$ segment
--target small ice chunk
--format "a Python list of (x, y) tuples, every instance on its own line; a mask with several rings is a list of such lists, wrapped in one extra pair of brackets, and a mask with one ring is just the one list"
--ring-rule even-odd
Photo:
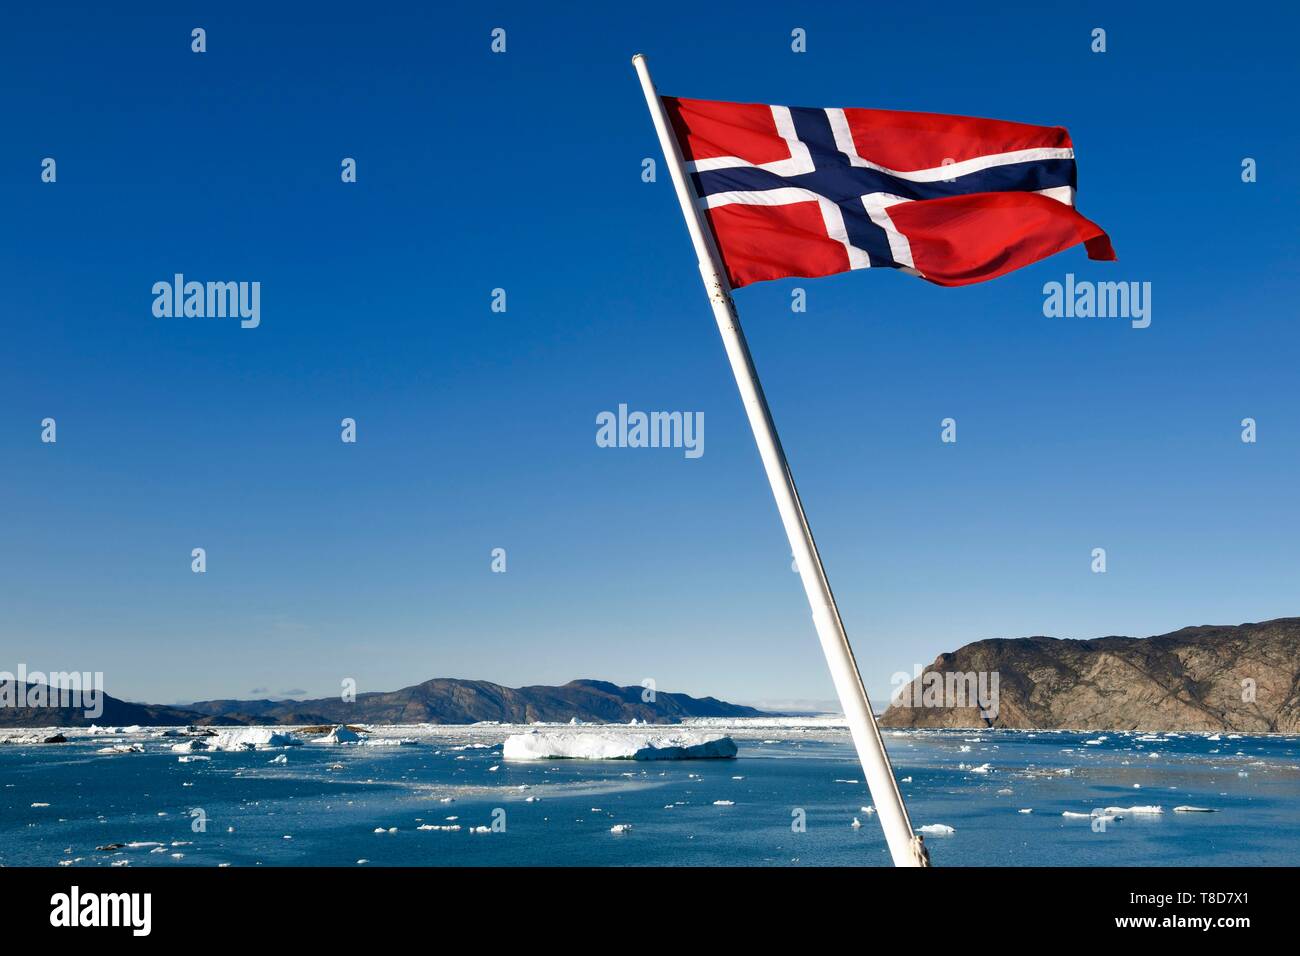
[(939, 835), (950, 835), (955, 833), (955, 829), (949, 825), (939, 824), (928, 824), (919, 828), (919, 832), (928, 834)]

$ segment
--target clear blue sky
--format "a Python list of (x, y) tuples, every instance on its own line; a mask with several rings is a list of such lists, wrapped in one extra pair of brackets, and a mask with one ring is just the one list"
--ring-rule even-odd
[[(420, 4), (40, 4), (7, 9), (0, 32), (0, 312), (0, 669), (103, 670), (110, 694), (166, 702), (221, 696), (337, 693), (344, 676), (373, 691), (443, 675), (537, 684), (588, 676), (749, 701), (832, 697), (830, 681), (667, 180), (641, 182), (641, 159), (660, 155), (628, 57), (645, 51), (663, 93), (754, 102), (928, 110), (1069, 126), (1079, 155), (1080, 209), (1110, 232), (1120, 262), (1089, 263), (1080, 247), (989, 284), (945, 290), (895, 272), (760, 284), (736, 294), (755, 355), (870, 690), (882, 697), (893, 673), (985, 636), (1142, 634), (1300, 613), (1297, 251), (1295, 11), (1063, 6), (821, 6), (745, 2), (581, 13), (566, 4), (496, 4), (487, 12)], [(1044, 318), (1042, 285), (1065, 276), (1152, 282), (1152, 327), (1134, 331), (1125, 320)], [(196, 279), (261, 281), (261, 325), (153, 316), (151, 286), (178, 271)], [(595, 446), (595, 415), (618, 407), (705, 412), (705, 454)], [(957, 419), (958, 444), (940, 444), (939, 421)], [(343, 416), (358, 420), (358, 444), (338, 440)], [(340, 183), (341, 158), (357, 158), (359, 182)], [(793, 286), (808, 288), (808, 313), (789, 311)], [(40, 420), (57, 418), (58, 444), (40, 443)], [(1092, 548), (1108, 549), (1108, 574), (1090, 573)], [(507, 29), (507, 54), (490, 54), (490, 29)], [(190, 53), (192, 27), (207, 28), (208, 53)], [(1258, 444), (1239, 441), (1244, 416), (1258, 419)], [(208, 573), (190, 573), (191, 548), (207, 549)], [(1090, 30), (1108, 30), (1108, 53), (1090, 53)], [(45, 156), (57, 158), (58, 183), (38, 181)], [(508, 313), (489, 311), (492, 288), (508, 290)], [(1259, 182), (1241, 183), (1242, 158), (1258, 160)], [(808, 53), (790, 52), (792, 28), (807, 29)], [(508, 573), (490, 572), (494, 547), (507, 549)]]

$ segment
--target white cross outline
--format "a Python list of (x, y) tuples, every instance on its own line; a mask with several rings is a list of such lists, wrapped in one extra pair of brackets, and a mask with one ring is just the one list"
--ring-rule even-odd
[[(1075, 159), (1072, 147), (1037, 147), (991, 154), (917, 170), (894, 170), (866, 159), (859, 155), (843, 108), (824, 109), (838, 150), (848, 158), (850, 165), (870, 169), (912, 182), (932, 182), (948, 180), (996, 166), (1053, 159)], [(829, 238), (845, 247), (850, 270), (871, 268), (868, 252), (851, 244), (839, 205), (808, 189), (793, 186), (764, 190), (741, 190), (716, 193), (697, 200), (704, 210), (731, 204), (770, 206), (817, 201)], [(790, 151), (790, 158), (757, 164), (734, 156), (716, 157), (686, 162), (687, 172), (700, 172), (739, 167), (760, 168), (783, 178), (817, 171), (807, 145), (798, 138), (789, 107), (774, 105), (770, 106), (777, 135), (785, 140)], [(885, 231), (894, 261), (902, 264), (902, 271), (923, 277), (914, 265), (909, 239), (898, 230), (889, 215), (889, 207), (914, 200), (883, 192), (874, 192), (860, 197), (869, 219)], [(1068, 185), (1033, 191), (1073, 207), (1075, 190)]]

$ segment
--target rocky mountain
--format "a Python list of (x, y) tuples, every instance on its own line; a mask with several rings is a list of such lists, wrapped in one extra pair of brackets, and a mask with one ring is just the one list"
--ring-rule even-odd
[(710, 698), (696, 698), (683, 694), (656, 692), (652, 701), (643, 701), (643, 687), (622, 687), (598, 680), (575, 680), (564, 685), (510, 688), (486, 681), (435, 679), (395, 691), (358, 694), (352, 703), (336, 698), (308, 700), (207, 700), (177, 708), (128, 703), (105, 695), (103, 716), (92, 721), (78, 708), (0, 707), (0, 727), (112, 725), (292, 725), (338, 723), (471, 723), (481, 721), (520, 723), (536, 721), (566, 722), (573, 718), (586, 722), (626, 723), (633, 719), (654, 723), (674, 722), (686, 717), (731, 717), (762, 716), (763, 711)]
[[(1167, 634), (1142, 638), (1114, 636), (1088, 640), (1070, 640), (1045, 637), (981, 640), (942, 655), (903, 691), (882, 717), (882, 726), (897, 728), (988, 727), (1051, 729), (1170, 731), (1230, 731), (1248, 733), (1300, 733), (1300, 618), (1284, 618), (1260, 623), (1190, 627)], [(988, 693), (997, 687), (986, 719), (972, 694), (961, 695), (963, 688)]]
[[(165, 706), (134, 703), (115, 698), (106, 694), (102, 695), (102, 715), (94, 719), (86, 719), (84, 707), (10, 706), (9, 701), (33, 699), (29, 689), (26, 696), (18, 693), (15, 681), (0, 682), (0, 701), (6, 702), (0, 708), (0, 727), (58, 727), (86, 726), (91, 724), (127, 726), (134, 725), (148, 726), (187, 725), (204, 715), (188, 710)], [(58, 690), (47, 690), (44, 700), (55, 701), (58, 696)]]

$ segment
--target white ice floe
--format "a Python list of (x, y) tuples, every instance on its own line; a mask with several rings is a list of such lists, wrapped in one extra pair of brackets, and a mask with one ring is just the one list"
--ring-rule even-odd
[(204, 761), (210, 761), (211, 757), (204, 755), (183, 755), (177, 758), (179, 763), (186, 763)]
[[(245, 727), (222, 731), (207, 741), (207, 748), (218, 751), (235, 751), (258, 750), (301, 745), (304, 742), (293, 734), (266, 727)], [(184, 745), (178, 745), (172, 749), (177, 749)]]
[(1029, 814), (1033, 813), (1033, 809), (1031, 808), (1018, 809), (1018, 813), (1023, 814)]
[(1218, 812), (1217, 809), (1186, 805), (1173, 807), (1173, 812), (1180, 813), (1205, 813)]
[(603, 731), (534, 730), (509, 736), (504, 743), (503, 754), (504, 760), (586, 759), (631, 759), (638, 760), (728, 758), (736, 757), (737, 749), (733, 739), (722, 734), (685, 731), (658, 734), (634, 733), (619, 730)]
[(361, 736), (344, 725), (336, 725), (329, 733), (312, 740), (311, 743), (333, 745), (355, 743), (361, 740)]
[(1126, 808), (1120, 807), (1107, 807), (1102, 812), (1106, 814), (1116, 814), (1121, 815), (1125, 814), (1138, 815), (1156, 815), (1164, 812), (1162, 807), (1157, 805), (1140, 805)]
[(136, 753), (143, 753), (145, 749), (143, 745), (138, 743), (131, 744), (116, 744), (101, 748), (96, 751), (97, 754), (113, 754)]
[(610, 832), (616, 834), (621, 834), (629, 832), (632, 828), (632, 824), (617, 824), (610, 828)]
[(274, 758), (268, 763), (275, 764), (287, 764), (288, 760), (287, 755), (281, 753)]
[(193, 739), (184, 743), (180, 743), (172, 745), (171, 750), (174, 752), (186, 753), (198, 751), (203, 751), (209, 749), (209, 745), (201, 739)]
[(856, 829), (861, 828), (862, 825), (858, 818), (854, 817), (850, 825), (852, 828)]
[(416, 829), (423, 831), (432, 831), (455, 832), (462, 829), (460, 825), (456, 824), (443, 825), (423, 824)]
[(719, 806), (734, 806), (736, 802), (729, 800), (714, 800), (712, 805)]
[(1090, 819), (1093, 815), (1090, 813), (1082, 813), (1070, 811), (1065, 811), (1061, 814), (1064, 818), (1075, 819)]
[(950, 826), (942, 824), (927, 824), (919, 828), (919, 832), (927, 834), (938, 835), (950, 835), (955, 833), (955, 829)]

